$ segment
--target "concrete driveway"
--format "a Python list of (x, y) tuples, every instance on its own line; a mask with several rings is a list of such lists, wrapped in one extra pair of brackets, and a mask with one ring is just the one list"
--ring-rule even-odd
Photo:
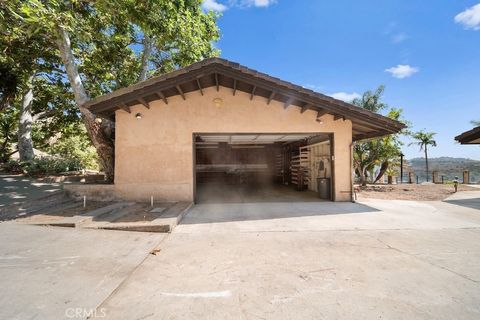
[(0, 173), (0, 213), (2, 208), (12, 204), (20, 204), (26, 201), (31, 200), (48, 195), (63, 188), (61, 183), (45, 183), (39, 182), (34, 179), (29, 178), (22, 175), (16, 175)]
[[(138, 233), (94, 231), (18, 226), (11, 223), (0, 224), (1, 287), (0, 318), (24, 319), (29, 318), (81, 319), (83, 314), (73, 317), (64, 313), (68, 306), (88, 310), (97, 305), (97, 312), (90, 318), (109, 319), (413, 319), (480, 319), (480, 211), (477, 207), (480, 191), (466, 194), (458, 194), (447, 202), (430, 202), (371, 200), (360, 203), (313, 203), (205, 204), (195, 206), (176, 229), (167, 236)], [(156, 256), (147, 253), (158, 241), (160, 251)]]
[(102, 231), (66, 228), (60, 228), (19, 225), (12, 222), (0, 223), (0, 319), (82, 319), (95, 312), (95, 308), (113, 292), (149, 254), (150, 250), (156, 247), (165, 236), (164, 234), (135, 233), (114, 231)]
[[(371, 200), (360, 204), (315, 204), (310, 203), (198, 205), (190, 212), (179, 227), (161, 244), (162, 252), (157, 256), (150, 256), (114, 294), (102, 304), (108, 319), (387, 319), (480, 319), (480, 211), (471, 207), (443, 202), (384, 201)], [(473, 197), (480, 198), (479, 192)]]

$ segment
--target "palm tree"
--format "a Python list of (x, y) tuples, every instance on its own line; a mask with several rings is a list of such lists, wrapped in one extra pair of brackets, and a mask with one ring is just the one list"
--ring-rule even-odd
[(471, 123), (472, 125), (476, 126), (480, 126), (480, 120), (472, 120)]
[(428, 157), (428, 152), (427, 150), (429, 145), (433, 147), (437, 147), (437, 144), (433, 137), (436, 133), (432, 132), (426, 132), (422, 130), (415, 133), (414, 133), (412, 137), (416, 140), (418, 141), (411, 143), (410, 144), (410, 145), (414, 144), (419, 146), (420, 147), (420, 151), (424, 150), (425, 155), (426, 167), (426, 177), (427, 183), (429, 180)]

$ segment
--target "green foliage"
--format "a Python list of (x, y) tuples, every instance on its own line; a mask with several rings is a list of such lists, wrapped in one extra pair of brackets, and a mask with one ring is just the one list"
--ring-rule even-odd
[(385, 174), (387, 174), (389, 176), (394, 176), (398, 175), (398, 170), (397, 170), (393, 168), (388, 168), (387, 170), (386, 168)]
[(201, 9), (201, 1), (195, 0), (172, 1), (168, 0), (137, 1), (131, 0), (64, 1), (56, 0), (43, 1), (32, 0), (30, 1), (15, 1), (16, 5), (10, 5), (9, 10), (23, 33), (37, 36), (55, 48), (54, 52), (58, 55), (56, 44), (60, 28), (66, 30), (70, 35), (82, 80), (90, 96), (100, 95), (136, 82), (141, 68), (141, 58), (144, 51), (143, 40), (148, 35), (152, 40), (152, 51), (147, 60), (148, 73), (153, 74), (166, 72), (218, 54), (212, 43), (220, 37), (216, 22), (218, 15), (212, 12), (206, 13)]
[(67, 158), (75, 161), (81, 169), (99, 170), (99, 166), (98, 157), (94, 147), (91, 145), (83, 125), (80, 128), (70, 129), (71, 131), (61, 136), (50, 146), (46, 149), (48, 153), (61, 157), (65, 159)]
[(355, 98), (352, 102), (352, 104), (373, 112), (378, 113), (383, 110), (388, 108), (388, 105), (382, 102), (381, 99), (385, 89), (385, 85), (381, 85), (374, 91), (367, 91), (359, 98)]
[(55, 136), (51, 137), (43, 150), (50, 154), (51, 156), (35, 158), (33, 160), (20, 162), (16, 160), (10, 160), (4, 166), (4, 170), (14, 173), (23, 173), (32, 176), (41, 176), (85, 169), (98, 170), (99, 168), (97, 155), (95, 149), (91, 144), (86, 133), (84, 125), (78, 122), (63, 127), (61, 131), (57, 132)]
[[(365, 141), (356, 142), (353, 149), (354, 153), (354, 163), (355, 171), (360, 178), (362, 185), (365, 185), (368, 177), (373, 177), (373, 171), (376, 166), (380, 166), (380, 173), (372, 182), (378, 181), (385, 172), (394, 164), (399, 163), (399, 157), (403, 143), (399, 139), (400, 135), (404, 135), (408, 134), (408, 129), (404, 129), (398, 134), (386, 136), (382, 138)], [(353, 104), (370, 111), (378, 113), (388, 109), (386, 116), (390, 118), (404, 123), (408, 126), (408, 122), (401, 118), (403, 110), (398, 108), (391, 108), (381, 100), (384, 90), (384, 86), (379, 86), (374, 92), (370, 91), (365, 92), (362, 97), (353, 100)]]
[(419, 146), (420, 147), (420, 151), (425, 150), (429, 147), (428, 146), (436, 147), (437, 145), (436, 141), (432, 138), (437, 134), (433, 132), (425, 132), (424, 130), (420, 130), (412, 135), (412, 138), (417, 141), (415, 142), (410, 143), (410, 146), (414, 144)]
[(18, 113), (16, 109), (9, 108), (0, 113), (0, 162), (4, 162), (7, 161), (13, 151), (12, 145), (16, 142), (17, 137), (16, 135), (17, 125)]
[[(141, 1), (129, 0), (68, 1), (58, 0), (13, 0), (0, 2), (0, 108), (19, 108), (19, 97), (27, 77), (34, 75), (34, 93), (33, 110), (34, 114), (33, 141), (36, 148), (80, 160), (83, 167), (94, 167), (96, 161), (83, 132), (79, 138), (66, 134), (69, 127), (77, 125), (81, 119), (79, 111), (84, 112), (75, 102), (64, 65), (60, 55), (59, 35), (64, 30), (70, 35), (72, 54), (88, 96), (97, 96), (130, 85), (138, 80), (143, 69), (149, 75), (168, 72), (219, 53), (212, 43), (220, 37), (216, 23), (218, 15), (212, 12), (207, 13), (201, 10), (201, 0), (182, 0), (178, 1), (162, 0)], [(97, 129), (88, 132), (102, 132)]]
[(4, 167), (6, 171), (14, 173), (21, 173), (25, 174), (29, 176), (36, 177), (61, 173), (71, 171), (77, 171), (82, 169), (80, 162), (76, 159), (71, 158), (51, 157), (42, 157), (40, 158), (34, 158), (33, 160), (25, 161), (21, 162), (16, 160), (12, 160), (8, 161)]
[(472, 119), (471, 124), (477, 127), (478, 126), (480, 126), (480, 120), (473, 120)]
[(410, 143), (410, 146), (414, 144), (419, 146), (421, 151), (423, 150), (425, 155), (426, 175), (426, 180), (428, 183), (429, 179), (429, 175), (428, 154), (428, 148), (429, 146), (436, 147), (437, 145), (436, 141), (432, 138), (437, 134), (433, 132), (425, 132), (424, 130), (420, 130), (412, 135), (413, 139), (417, 140), (414, 142)]

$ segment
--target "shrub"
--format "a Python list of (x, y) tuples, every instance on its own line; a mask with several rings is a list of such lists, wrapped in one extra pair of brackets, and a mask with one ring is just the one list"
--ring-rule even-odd
[(50, 146), (47, 150), (50, 153), (65, 160), (63, 164), (69, 165), (69, 167), (73, 166), (88, 169), (97, 170), (99, 169), (98, 158), (95, 148), (91, 144), (86, 135), (77, 134), (77, 135), (62, 137)]
[(3, 164), (3, 169), (7, 172), (14, 174), (19, 174), (23, 173), (23, 170), (20, 162), (16, 160), (8, 160), (7, 162)]
[(77, 171), (83, 169), (81, 162), (77, 159), (72, 158), (52, 157), (42, 157), (40, 158), (35, 158), (32, 160), (22, 162), (17, 160), (10, 160), (4, 167), (6, 171), (13, 173), (21, 173), (25, 174), (29, 176), (42, 176), (52, 174), (58, 174), (64, 172), (73, 171)]

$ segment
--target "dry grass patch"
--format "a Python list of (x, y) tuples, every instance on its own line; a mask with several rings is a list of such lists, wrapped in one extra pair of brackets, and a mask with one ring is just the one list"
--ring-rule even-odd
[[(451, 184), (437, 184), (428, 183), (424, 184), (406, 184), (384, 185), (368, 185), (365, 187), (356, 187), (358, 200), (371, 198), (374, 199), (401, 200), (406, 200), (435, 201), (443, 200), (454, 193), (454, 186)], [(479, 189), (460, 184), (458, 186), (458, 191), (480, 191)]]

